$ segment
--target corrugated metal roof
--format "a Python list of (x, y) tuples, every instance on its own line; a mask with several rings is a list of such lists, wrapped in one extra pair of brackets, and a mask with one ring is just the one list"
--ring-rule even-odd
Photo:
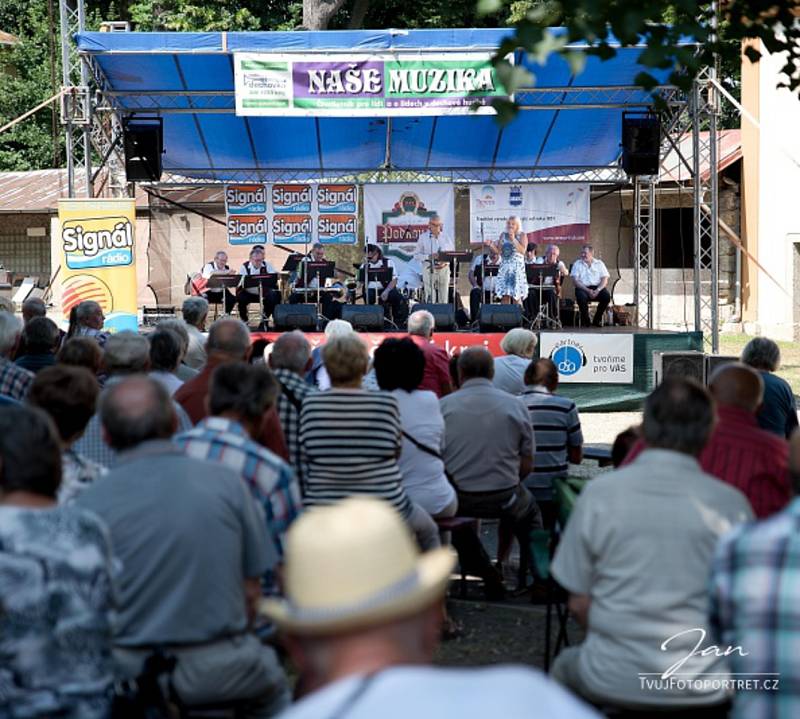
[[(721, 172), (742, 157), (741, 130), (736, 128), (718, 131), (717, 146), (717, 158), (718, 172)], [(664, 182), (687, 182), (691, 179), (689, 170), (673, 148), (662, 161), (659, 181)], [(691, 167), (693, 161), (693, 146), (691, 133), (687, 133), (682, 137), (678, 147), (682, 156)], [(708, 179), (709, 173), (709, 167), (707, 162), (701, 162), (701, 175), (704, 181)], [(700, 143), (708, 143), (708, 131), (700, 132)]]
[(9, 33), (0, 30), (0, 45), (4, 45), (9, 46), (15, 45), (19, 43), (19, 38)]

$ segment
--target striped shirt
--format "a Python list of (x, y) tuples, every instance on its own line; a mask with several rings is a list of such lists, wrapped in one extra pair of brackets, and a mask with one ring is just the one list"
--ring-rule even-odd
[(308, 505), (329, 504), (353, 495), (365, 494), (386, 500), (405, 516), (409, 516), (411, 505), (401, 484), (402, 478), (397, 461), (401, 446), (401, 423), (397, 400), (390, 393), (345, 389), (334, 389), (313, 394), (304, 399), (300, 417), (300, 440), (302, 461), (307, 465), (304, 502)]
[(306, 382), (304, 378), (287, 369), (277, 369), (272, 371), (281, 386), (281, 390), (278, 394), (276, 405), (277, 411), (288, 449), (290, 462), (302, 487), (304, 480), (304, 472), (300, 457), (299, 428), (300, 407), (308, 395), (317, 391), (316, 387)]
[(575, 403), (567, 398), (552, 394), (544, 386), (527, 387), (520, 396), (528, 410), (535, 439), (534, 468), (525, 483), (528, 487), (551, 487), (551, 479), (567, 477), (568, 469), (568, 447), (582, 447), (583, 439), (579, 416)]

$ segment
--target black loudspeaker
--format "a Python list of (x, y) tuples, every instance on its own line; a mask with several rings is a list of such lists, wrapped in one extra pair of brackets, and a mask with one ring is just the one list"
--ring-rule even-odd
[(317, 319), (316, 306), (308, 304), (280, 304), (275, 306), (273, 313), (273, 321), (276, 330), (291, 330), (298, 329), (306, 331), (315, 331), (317, 328)]
[(430, 304), (418, 303), (411, 309), (411, 313), (423, 310), (430, 312), (433, 316), (435, 321), (435, 329), (438, 331), (451, 331), (455, 329), (456, 323), (456, 318), (453, 306), (449, 304)]
[(728, 364), (740, 362), (740, 358), (736, 356), (712, 355), (706, 355), (705, 360), (705, 374), (706, 382), (710, 381), (711, 377), (716, 369)]
[(522, 326), (523, 322), (522, 308), (518, 305), (512, 304), (505, 305), (501, 304), (486, 304), (481, 307), (479, 318), (479, 328), (481, 332), (485, 332), (506, 331), (513, 328)]
[(159, 181), (162, 172), (163, 136), (163, 123), (161, 118), (150, 118), (146, 119), (130, 119), (124, 125), (124, 138), (123, 142), (125, 159), (126, 178), (129, 182), (142, 181)]
[(695, 351), (674, 351), (672, 352), (653, 352), (653, 359), (654, 385), (658, 385), (668, 376), (677, 376), (695, 379), (701, 384), (705, 384), (705, 356), (703, 352)]
[(341, 319), (350, 322), (354, 329), (358, 330), (381, 331), (384, 329), (384, 311), (382, 305), (343, 305)]
[(661, 137), (661, 129), (658, 117), (651, 115), (632, 115), (624, 112), (622, 120), (622, 167), (627, 174), (632, 176), (641, 175), (658, 175), (660, 162), (659, 160)]

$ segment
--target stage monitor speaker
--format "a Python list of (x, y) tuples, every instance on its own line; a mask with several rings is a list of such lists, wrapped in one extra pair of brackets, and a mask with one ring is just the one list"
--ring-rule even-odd
[(129, 119), (123, 126), (124, 137), (123, 141), (125, 161), (126, 178), (129, 182), (142, 181), (157, 181), (161, 178), (162, 170), (163, 138), (163, 123), (161, 118)]
[(660, 167), (660, 155), (661, 133), (660, 121), (657, 116), (648, 114), (638, 115), (623, 112), (622, 125), (622, 168), (629, 176), (646, 175), (657, 175)]
[(452, 305), (448, 304), (434, 304), (418, 303), (411, 309), (411, 313), (423, 310), (430, 312), (433, 316), (435, 321), (435, 329), (438, 331), (453, 331), (456, 326), (456, 320), (455, 311)]
[(740, 362), (740, 358), (737, 356), (715, 355), (706, 355), (705, 360), (705, 374), (706, 382), (708, 382), (713, 374), (718, 368), (728, 364)]
[(695, 351), (670, 351), (666, 352), (653, 352), (653, 369), (654, 385), (659, 385), (666, 377), (677, 376), (694, 379), (701, 384), (705, 384), (705, 356), (703, 352)]
[(273, 313), (273, 320), (275, 329), (281, 331), (299, 329), (305, 331), (316, 331), (317, 327), (317, 314), (315, 305), (307, 304), (280, 304), (275, 306)]
[(349, 322), (356, 330), (383, 331), (384, 327), (384, 311), (382, 305), (344, 305), (342, 308), (342, 319)]
[(523, 318), (522, 309), (518, 305), (484, 304), (481, 308), (479, 316), (479, 328), (481, 332), (487, 332), (506, 331), (513, 328), (522, 326), (523, 322)]

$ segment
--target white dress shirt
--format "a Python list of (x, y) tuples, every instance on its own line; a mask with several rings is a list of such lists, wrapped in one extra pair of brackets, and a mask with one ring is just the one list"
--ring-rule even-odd
[(602, 279), (611, 276), (602, 260), (594, 258), (590, 264), (582, 259), (578, 259), (573, 265), (571, 274), (573, 278), (581, 283), (585, 286), (590, 287), (599, 285)]
[[(562, 277), (567, 275), (568, 273), (566, 266), (562, 260), (558, 260), (556, 264), (559, 273)], [(553, 285), (554, 278), (550, 276), (544, 278), (544, 285)]]
[[(369, 262), (369, 268), (370, 272), (383, 269), (387, 267), (391, 268), (393, 271), (392, 278), (397, 277), (397, 270), (392, 258), (383, 258), (376, 262)], [(368, 286), (369, 289), (375, 289), (381, 291), (385, 288), (382, 283), (378, 281), (370, 279)], [(365, 263), (362, 263), (361, 268), (363, 269)]]
[(202, 277), (206, 279), (210, 278), (213, 274), (218, 273), (229, 273), (230, 269), (226, 266), (225, 268), (221, 269), (218, 268), (215, 262), (211, 261), (204, 265), (201, 271)]
[(415, 247), (414, 254), (415, 258), (422, 263), (429, 259), (430, 255), (435, 255), (441, 251), (454, 251), (455, 247), (452, 239), (441, 233), (436, 238), (428, 231), (420, 235)]
[[(244, 275), (248, 276), (252, 275), (271, 274), (276, 273), (275, 269), (269, 262), (263, 261), (260, 267), (253, 265), (250, 261), (246, 261), (241, 267), (239, 271), (240, 276)], [(246, 290), (252, 294), (258, 295), (258, 287), (246, 288)]]
[[(478, 268), (482, 268), (484, 254), (479, 254), (473, 258), (470, 269), (474, 276)], [(488, 292), (492, 292), (494, 289), (495, 276), (488, 276), (483, 279), (483, 289)], [(495, 267), (499, 266), (500, 259), (498, 255), (497, 261), (492, 261), (488, 255), (486, 255), (485, 263), (487, 267)]]

